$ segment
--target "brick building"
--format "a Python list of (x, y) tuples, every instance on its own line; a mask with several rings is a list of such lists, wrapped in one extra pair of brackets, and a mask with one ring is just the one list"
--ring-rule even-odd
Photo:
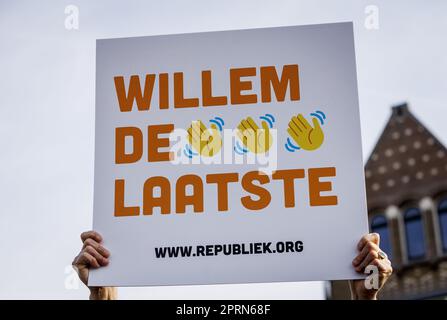
[[(380, 295), (380, 299), (447, 299), (447, 150), (409, 110), (406, 104), (393, 107), (391, 116), (384, 130), (366, 164), (365, 169), (369, 224), (371, 231), (381, 234), (381, 247), (389, 256), (393, 264), (394, 273)], [(332, 281), (329, 285), (327, 294), (329, 299), (350, 299), (349, 289), (347, 281)]]

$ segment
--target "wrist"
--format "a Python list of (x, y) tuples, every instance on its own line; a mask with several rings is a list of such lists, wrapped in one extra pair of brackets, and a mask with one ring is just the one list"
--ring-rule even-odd
[(90, 287), (90, 300), (116, 300), (117, 298), (117, 288), (113, 287)]
[(378, 300), (378, 290), (374, 290), (374, 289), (369, 290), (363, 287), (362, 289), (361, 285), (363, 285), (363, 283), (360, 285), (354, 281), (350, 280), (352, 281), (349, 281), (349, 286), (351, 294), (351, 299), (354, 300)]
[(366, 293), (359, 294), (355, 293), (351, 293), (351, 296), (352, 300), (378, 300), (377, 297), (377, 293)]

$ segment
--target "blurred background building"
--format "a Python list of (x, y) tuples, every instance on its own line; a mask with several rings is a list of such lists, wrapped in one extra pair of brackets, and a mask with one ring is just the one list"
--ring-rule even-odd
[[(372, 232), (380, 233), (381, 239), (381, 247), (388, 255), (393, 264), (394, 272), (378, 298), (383, 299), (447, 299), (447, 150), (436, 138), (410, 111), (407, 104), (393, 106), (390, 118), (366, 164), (365, 169), (369, 224)], [(350, 299), (348, 281), (332, 281), (327, 291), (328, 299)]]

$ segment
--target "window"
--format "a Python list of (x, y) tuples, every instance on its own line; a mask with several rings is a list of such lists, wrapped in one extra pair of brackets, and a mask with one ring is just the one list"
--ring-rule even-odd
[(388, 223), (386, 218), (385, 216), (380, 214), (381, 215), (377, 215), (372, 219), (371, 226), (371, 232), (378, 233), (380, 236), (380, 247), (388, 256), (390, 260), (392, 256), (391, 239), (388, 227)]
[(424, 232), (421, 211), (417, 208), (412, 207), (406, 210), (404, 214), (405, 232), (406, 236), (407, 248), (408, 257), (409, 261), (413, 261), (420, 260), (424, 258), (426, 253), (425, 249)]
[(443, 198), (440, 202), (438, 206), (439, 223), (440, 227), (441, 235), (443, 250), (444, 253), (447, 253), (447, 198)]

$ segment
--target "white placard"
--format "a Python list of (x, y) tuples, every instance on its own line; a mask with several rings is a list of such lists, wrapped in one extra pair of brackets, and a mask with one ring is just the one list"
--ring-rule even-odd
[[(95, 182), (94, 193), (94, 229), (102, 234), (105, 246), (111, 251), (110, 265), (91, 272), (88, 285), (105, 286), (177, 285), (347, 279), (360, 278), (351, 265), (358, 240), (368, 232), (362, 157), (354, 45), (352, 22), (330, 24), (101, 40), (97, 40)], [(202, 134), (198, 120), (203, 123)], [(191, 136), (186, 130), (192, 126)]]

